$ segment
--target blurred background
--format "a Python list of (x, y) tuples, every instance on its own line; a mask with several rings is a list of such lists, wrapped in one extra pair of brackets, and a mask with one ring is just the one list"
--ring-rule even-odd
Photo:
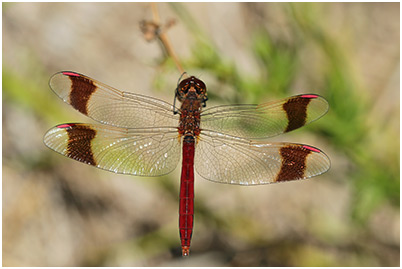
[(143, 3), (3, 3), (3, 52), (2, 91), (3, 179), (2, 186), (3, 266), (399, 266), (400, 244), (399, 92), (400, 78), (400, 3), (158, 3), (162, 24), (174, 19), (176, 24), (167, 31), (173, 47), (187, 72), (200, 78), (207, 84), (210, 100), (207, 105), (238, 103), (261, 103), (301, 93), (316, 93), (324, 96), (330, 103), (329, 113), (315, 123), (271, 140), (303, 143), (319, 147), (331, 157), (332, 167), (327, 174), (305, 181), (249, 187), (216, 184), (196, 176), (195, 223), (190, 258), (182, 259), (178, 228), (178, 200), (180, 168), (165, 177), (145, 178), (112, 174), (66, 158), (46, 148), (43, 142), (43, 134), (54, 125), (69, 122), (93, 122), (62, 102), (50, 89), (47, 82), (53, 73), (63, 70), (77, 71), (119, 89), (152, 96), (171, 102), (180, 73), (157, 41), (147, 43), (139, 27), (140, 20), (152, 20), (151, 5)]

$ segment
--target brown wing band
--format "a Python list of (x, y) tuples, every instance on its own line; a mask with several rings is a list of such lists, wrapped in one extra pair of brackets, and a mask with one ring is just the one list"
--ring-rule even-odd
[(86, 115), (88, 115), (88, 102), (91, 96), (95, 91), (97, 87), (94, 85), (92, 81), (84, 77), (80, 76), (69, 76), (70, 79), (72, 83), (71, 87), (70, 98), (70, 104), (76, 109), (82, 113)]
[(288, 120), (288, 124), (286, 129), (285, 132), (288, 132), (301, 127), (305, 125), (307, 116), (307, 107), (310, 102), (311, 98), (297, 97), (289, 99), (286, 103), (283, 104), (283, 109), (286, 111)]
[(73, 159), (89, 164), (96, 166), (96, 163), (92, 151), (91, 142), (96, 135), (96, 131), (92, 129), (87, 126), (76, 124), (68, 126), (64, 126), (61, 128), (65, 128), (68, 135), (67, 156)]
[(286, 181), (300, 179), (304, 178), (304, 174), (306, 167), (306, 160), (307, 156), (311, 153), (311, 150), (303, 147), (303, 148), (291, 146), (287, 146), (289, 147), (284, 147), (280, 149), (280, 154), (282, 158), (282, 163), (280, 171), (276, 179), (276, 182), (282, 181)]

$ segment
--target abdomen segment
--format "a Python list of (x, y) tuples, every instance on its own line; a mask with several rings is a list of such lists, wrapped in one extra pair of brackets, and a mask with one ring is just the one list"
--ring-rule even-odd
[(194, 212), (194, 158), (195, 140), (193, 136), (185, 136), (183, 142), (183, 152), (182, 169), (180, 191), (179, 219), (179, 226), (182, 251), (182, 256), (188, 256), (193, 228)]

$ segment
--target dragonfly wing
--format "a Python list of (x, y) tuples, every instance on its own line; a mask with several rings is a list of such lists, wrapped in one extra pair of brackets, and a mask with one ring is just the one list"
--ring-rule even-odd
[(168, 103), (158, 99), (132, 93), (120, 91), (86, 76), (78, 73), (67, 71), (54, 74), (51, 78), (49, 82), (50, 87), (59, 97), (82, 113), (101, 123), (127, 128), (137, 128), (167, 126), (176, 126), (179, 119), (179, 114), (173, 115), (173, 106)]
[(117, 173), (145, 176), (158, 176), (166, 174), (174, 170), (178, 163), (180, 158), (180, 142), (176, 128), (158, 128), (128, 129), (109, 126), (88, 124), (62, 124), (51, 129), (45, 134), (44, 141), (47, 146), (57, 152), (63, 155), (84, 163)]
[(214, 107), (204, 110), (201, 114), (201, 129), (227, 134), (233, 136), (254, 139), (258, 139), (270, 137), (299, 128), (320, 118), (327, 112), (329, 107), (328, 103), (323, 97), (313, 94), (303, 94), (277, 101), (258, 105), (226, 105)]
[(304, 179), (319, 175), (327, 171), (330, 167), (330, 161), (326, 154), (318, 149), (307, 145), (287, 143), (262, 143), (229, 136), (213, 132), (203, 131), (199, 138), (199, 141), (196, 148), (195, 161), (195, 170), (203, 177), (212, 181), (223, 183), (246, 185), (253, 185), (273, 183), (277, 182)]

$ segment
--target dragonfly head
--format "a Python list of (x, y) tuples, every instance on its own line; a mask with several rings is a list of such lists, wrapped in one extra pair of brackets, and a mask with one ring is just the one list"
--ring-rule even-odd
[(178, 86), (176, 91), (176, 95), (180, 102), (183, 102), (183, 100), (188, 98), (197, 99), (204, 103), (204, 107), (207, 100), (207, 92), (206, 85), (199, 79), (193, 76), (190, 77), (185, 79), (180, 82)]

